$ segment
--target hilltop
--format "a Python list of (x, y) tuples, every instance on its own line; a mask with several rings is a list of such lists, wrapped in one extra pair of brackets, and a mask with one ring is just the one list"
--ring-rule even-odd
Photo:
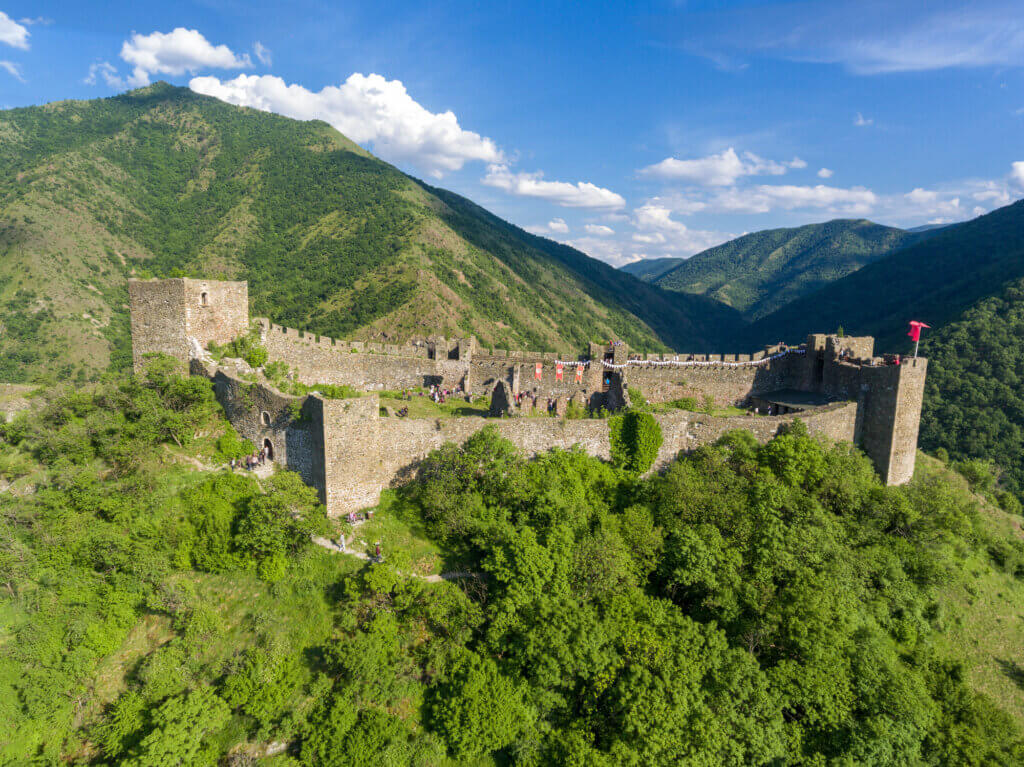
[(862, 220), (837, 220), (794, 228), (771, 229), (745, 235), (697, 254), (654, 279), (653, 283), (665, 289), (708, 296), (737, 309), (748, 319), (755, 320), (850, 273), (923, 236)]
[(638, 348), (657, 350), (717, 344), (741, 322), (736, 312), (703, 298), (676, 295), (646, 284), (570, 248), (527, 234), (457, 195), (421, 183), (376, 158), (321, 121), (302, 122), (228, 104), (162, 83), (112, 98), (81, 102), (68, 101), (0, 112), (0, 308), (0, 380), (19, 381), (48, 376), (87, 378), (110, 365), (122, 368), (129, 360), (125, 281), (128, 276), (183, 274), (249, 280), (254, 312), (291, 326), (336, 337), (398, 341), (414, 336), (474, 334), (486, 345), (549, 350), (584, 346), (588, 341), (617, 336)]
[(875, 335), (881, 348), (896, 350), (909, 347), (904, 336), (909, 319), (920, 319), (935, 327), (954, 320), (963, 312), (983, 299), (999, 294), (1010, 282), (1024, 277), (1024, 199), (975, 219), (933, 231), (927, 238), (888, 255), (817, 291), (794, 301), (749, 326), (750, 342), (784, 339), (799, 340), (807, 327), (835, 328), (841, 325), (850, 335)]

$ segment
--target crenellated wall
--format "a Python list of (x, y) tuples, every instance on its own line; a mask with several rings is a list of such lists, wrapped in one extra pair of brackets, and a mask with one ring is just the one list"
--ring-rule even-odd
[[(747, 429), (764, 443), (785, 423), (802, 419), (812, 433), (857, 444), (870, 456), (886, 484), (900, 484), (912, 478), (927, 360), (903, 360), (900, 365), (874, 357), (873, 338), (813, 334), (798, 350), (770, 347), (751, 355), (666, 354), (640, 356), (621, 343), (591, 344), (587, 354), (478, 349), (473, 338), (450, 340), (439, 336), (404, 345), (335, 340), (256, 320), (271, 361), (284, 361), (304, 384), (346, 384), (369, 394), (346, 400), (287, 396), (264, 384), (249, 383), (196, 358), (190, 361), (193, 374), (210, 376), (227, 415), (241, 435), (272, 449), (274, 460), (294, 470), (317, 489), (333, 515), (376, 503), (382, 488), (406, 480), (422, 458), (447, 441), (460, 442), (490, 424), (527, 455), (577, 445), (597, 457), (609, 458), (607, 419), (485, 418), (402, 419), (381, 416), (376, 391), (460, 385), (472, 394), (493, 394), (492, 415), (528, 413), (534, 394), (543, 409), (551, 398), (561, 416), (568, 401), (614, 409), (629, 405), (628, 387), (639, 391), (654, 404), (687, 397), (722, 405), (746, 405), (751, 396), (777, 403), (794, 402), (805, 411), (786, 415), (719, 418), (680, 410), (657, 415), (665, 438), (656, 463), (661, 467), (678, 454), (712, 442), (731, 429)], [(226, 343), (248, 330), (247, 283), (188, 280), (130, 280), (129, 285), (134, 358), (137, 368), (147, 352), (164, 352), (185, 363), (208, 342)], [(526, 395), (521, 409), (514, 403), (519, 393)], [(577, 382), (576, 364), (584, 366)]]

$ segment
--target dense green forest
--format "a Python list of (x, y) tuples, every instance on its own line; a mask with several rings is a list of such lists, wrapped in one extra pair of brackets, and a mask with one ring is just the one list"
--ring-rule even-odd
[[(412, 484), (388, 494), (375, 516), (406, 531), (386, 541), (384, 562), (368, 562), (309, 543), (332, 526), (311, 491), (286, 471), (261, 479), (216, 468), (245, 448), (219, 414), (208, 380), (177, 378), (159, 363), (140, 379), (112, 379), (84, 390), (52, 389), (0, 432), (0, 531), (0, 764), (533, 765), (1020, 764), (1024, 756), (1019, 655), (988, 657), (1000, 677), (991, 688), (977, 682), (964, 654), (999, 631), (957, 643), (971, 609), (950, 610), (950, 594), (964, 592), (984, 613), (999, 612), (1019, 649), (1024, 542), (998, 523), (1000, 512), (937, 461), (923, 459), (911, 485), (881, 487), (867, 459), (848, 445), (827, 446), (797, 428), (760, 447), (742, 431), (675, 461), (663, 474), (641, 479), (658, 437), (641, 412), (617, 425), (613, 463), (557, 449), (528, 461), (489, 430), (430, 454)], [(435, 583), (415, 575), (424, 546), (463, 578)]]
[(1015, 281), (998, 296), (981, 301), (956, 321), (925, 334), (921, 352), (930, 358), (920, 440), (927, 449), (943, 448), (956, 458), (991, 460), (1005, 472), (1002, 478), (1003, 485), (1019, 495), (1024, 491), (1024, 361), (1021, 354), (1021, 340), (1024, 336), (1024, 281)]
[(455, 194), (429, 187), (370, 155), (321, 121), (303, 122), (236, 106), (160, 83), (116, 97), (83, 102), (63, 102), (0, 112), (0, 303), (4, 325), (0, 334), (0, 379), (11, 381), (74, 377), (87, 381), (109, 366), (122, 369), (129, 359), (125, 278), (130, 275), (186, 275), (248, 279), (253, 311), (287, 325), (331, 336), (399, 340), (415, 336), (476, 334), (485, 345), (546, 350), (584, 349), (589, 341), (617, 336), (640, 348), (660, 350), (729, 335), (741, 321), (736, 312), (706, 300), (659, 290), (568, 247), (526, 234)]
[(923, 320), (934, 327), (951, 321), (979, 301), (999, 293), (1005, 285), (1024, 276), (1024, 199), (975, 219), (929, 232), (924, 240), (905, 247), (813, 293), (797, 299), (750, 326), (747, 332), (751, 342), (768, 342), (779, 339), (802, 340), (808, 332), (834, 331), (840, 325), (851, 335), (874, 335), (885, 351), (902, 351), (909, 347), (904, 336), (909, 319)]
[(648, 282), (653, 282), (659, 277), (682, 263), (685, 259), (681, 258), (665, 257), (644, 259), (622, 266), (621, 270)]
[(745, 235), (697, 254), (657, 278), (655, 284), (666, 289), (709, 296), (741, 311), (747, 320), (764, 317), (792, 301), (846, 276), (911, 242), (924, 237), (863, 220), (837, 220), (794, 228), (766, 230)]

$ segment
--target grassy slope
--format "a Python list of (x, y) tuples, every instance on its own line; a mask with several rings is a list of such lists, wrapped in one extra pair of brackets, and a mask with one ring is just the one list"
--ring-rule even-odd
[(0, 380), (25, 380), (45, 374), (85, 377), (113, 362), (124, 365), (128, 344), (125, 278), (133, 272), (167, 273), (176, 268), (199, 275), (249, 279), (253, 309), (286, 324), (336, 336), (395, 339), (438, 332), (453, 336), (474, 333), (487, 345), (555, 350), (613, 336), (652, 350), (710, 340), (696, 332), (723, 335), (739, 318), (691, 297), (680, 298), (651, 287), (569, 249), (532, 237), (455, 195), (423, 185), (375, 158), (321, 122), (305, 123), (229, 105), (163, 83), (111, 99), (57, 103), (0, 113), (0, 301), (4, 330), (0, 338)]
[(654, 282), (661, 276), (680, 265), (685, 260), (684, 258), (663, 258), (645, 259), (620, 267), (621, 270), (647, 282)]
[[(974, 688), (992, 698), (1024, 729), (1024, 666), (1020, 655), (1024, 644), (1024, 580), (994, 566), (989, 558), (977, 552), (968, 552), (961, 565), (963, 578), (955, 579), (939, 595), (944, 630), (940, 635), (941, 645), (951, 653), (965, 659), (969, 678)], [(1022, 518), (1005, 513), (986, 499), (979, 498), (981, 509), (980, 521), (984, 529), (996, 539), (1023, 539)], [(923, 475), (942, 474), (943, 480), (967, 489), (966, 481), (935, 459), (918, 453), (918, 472)]]
[(786, 306), (752, 325), (749, 332), (752, 342), (764, 342), (780, 338), (796, 341), (810, 332), (834, 329), (841, 324), (848, 333), (875, 335), (888, 350), (893, 343), (906, 348), (904, 335), (909, 319), (920, 319), (936, 327), (949, 321), (980, 300), (997, 293), (1009, 282), (1024, 276), (1024, 200), (973, 220), (941, 229), (926, 239), (900, 250)]
[(796, 228), (767, 230), (746, 235), (698, 254), (657, 278), (654, 283), (666, 289), (710, 296), (738, 309), (749, 319), (756, 319), (770, 313), (791, 301), (845, 276), (915, 239), (904, 231), (862, 220), (835, 220)]

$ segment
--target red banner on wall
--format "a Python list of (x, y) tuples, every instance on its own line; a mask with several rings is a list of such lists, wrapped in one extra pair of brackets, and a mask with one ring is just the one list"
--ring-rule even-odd
[(582, 364), (577, 364), (575, 372), (575, 383), (582, 383), (583, 369), (584, 369)]
[(537, 362), (535, 368), (535, 378), (540, 381), (542, 377), (542, 363)]
[(555, 376), (557, 381), (563, 381), (563, 367), (562, 363), (556, 363), (555, 372)]

